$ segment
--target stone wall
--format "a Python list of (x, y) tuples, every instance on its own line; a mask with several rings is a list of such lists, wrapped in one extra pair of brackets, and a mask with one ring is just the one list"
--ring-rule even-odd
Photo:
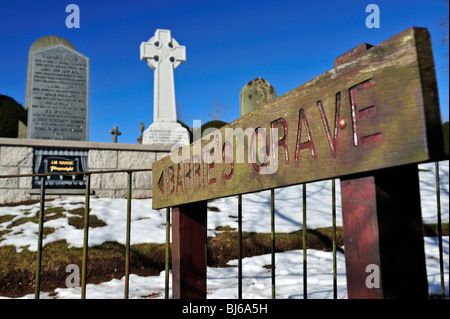
[[(33, 147), (24, 147), (8, 146), (0, 145), (0, 175), (32, 174), (33, 158)], [(26, 178), (14, 178), (0, 179), (0, 203), (10, 203), (18, 201), (23, 201), (31, 199), (29, 194), (26, 192), (31, 189), (32, 177)]]
[[(90, 171), (137, 169), (151, 168), (153, 163), (168, 154), (170, 150), (170, 146), (131, 144), (62, 141), (21, 139), (0, 138), (0, 175), (33, 174), (33, 157), (35, 148), (82, 149), (88, 149), (88, 165)], [(104, 174), (91, 174), (91, 191), (95, 197), (120, 198), (127, 197), (127, 173), (106, 173)], [(20, 202), (39, 199), (39, 190), (32, 189), (32, 177), (25, 177), (0, 179), (0, 204)], [(133, 198), (147, 198), (152, 196), (152, 171), (132, 173), (132, 192)], [(48, 189), (46, 193), (46, 198), (53, 198), (71, 195), (84, 194), (84, 190), (73, 190), (65, 192)]]

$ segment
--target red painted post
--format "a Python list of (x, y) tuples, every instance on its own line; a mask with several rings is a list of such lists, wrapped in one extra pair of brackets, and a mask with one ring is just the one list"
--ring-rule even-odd
[(417, 165), (410, 165), (382, 170), (341, 180), (342, 209), (348, 293), (349, 299), (413, 298), (428, 298), (428, 290), (426, 274), (418, 173)]
[(172, 212), (172, 285), (174, 299), (206, 299), (206, 256), (205, 252), (206, 236), (207, 201), (201, 201), (173, 207)]

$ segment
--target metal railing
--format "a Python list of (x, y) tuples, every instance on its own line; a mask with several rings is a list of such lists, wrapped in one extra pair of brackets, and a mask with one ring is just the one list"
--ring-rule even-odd
[(82, 254), (81, 289), (81, 298), (86, 299), (86, 279), (88, 259), (89, 216), (90, 209), (91, 181), (91, 175), (97, 174), (116, 173), (127, 173), (127, 216), (126, 229), (125, 260), (125, 285), (124, 298), (128, 300), (129, 294), (130, 255), (131, 206), (132, 190), (132, 174), (136, 172), (150, 171), (153, 169), (137, 169), (115, 170), (94, 171), (84, 172), (72, 172), (56, 173), (34, 174), (6, 175), (1, 175), (0, 179), (5, 178), (40, 177), (40, 202), (38, 234), (35, 285), (35, 299), (39, 299), (40, 295), (42, 264), (43, 238), (44, 213), (45, 209), (45, 203), (46, 181), (47, 177), (56, 176), (82, 175), (86, 176), (85, 206), (84, 217), (83, 256)]
[[(85, 175), (86, 180), (83, 245), (81, 280), (81, 298), (86, 299), (86, 284), (88, 257), (89, 220), (91, 187), (91, 175), (110, 173), (127, 173), (127, 194), (125, 264), (125, 277), (124, 298), (129, 299), (130, 254), (132, 179), (132, 174), (136, 172), (151, 171), (151, 169), (144, 169), (108, 170), (101, 171), (73, 172), (38, 174), (0, 175), (0, 179), (11, 178), (40, 177), (41, 186), (40, 191), (40, 203), (38, 237), (35, 284), (35, 299), (39, 299), (41, 283), (43, 240), (43, 232), (46, 188), (46, 178), (50, 176)], [(436, 195), (437, 199), (437, 219), (440, 267), (441, 297), (445, 298), (444, 266), (443, 255), (441, 208), (440, 191), (439, 162), (435, 162)], [(303, 298), (307, 299), (307, 228), (306, 221), (307, 207), (306, 184), (302, 184), (302, 211), (303, 227), (302, 231), (303, 267)], [(333, 264), (333, 298), (337, 299), (337, 280), (336, 253), (337, 249), (336, 238), (336, 194), (335, 181), (334, 178), (331, 182), (332, 198), (332, 242)], [(271, 189), (271, 203), (270, 207), (271, 215), (271, 276), (272, 298), (275, 298), (276, 281), (275, 270), (275, 202), (274, 189)], [(238, 226), (238, 299), (242, 299), (242, 242), (242, 195), (238, 195), (238, 216), (237, 220)], [(170, 208), (166, 208), (165, 271), (165, 298), (169, 299), (170, 239)]]

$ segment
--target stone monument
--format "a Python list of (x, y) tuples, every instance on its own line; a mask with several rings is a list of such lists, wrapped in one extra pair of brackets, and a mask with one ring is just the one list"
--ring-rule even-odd
[[(30, 48), (29, 53), (26, 96), (26, 107), (28, 115), (26, 137), (32, 139), (88, 141), (89, 115), (89, 58), (76, 51), (74, 46), (68, 41), (60, 37), (54, 36), (45, 36), (35, 41)], [(34, 149), (33, 166), (33, 173), (70, 172), (88, 171), (88, 150), (45, 147)], [(45, 187), (54, 189), (85, 188), (86, 178), (82, 175), (73, 175), (69, 176), (48, 176)], [(40, 188), (39, 177), (33, 177), (32, 188)]]
[(112, 143), (117, 143), (117, 136), (120, 136), (121, 134), (122, 133), (118, 130), (118, 126), (114, 126), (113, 129), (114, 130), (110, 130), (110, 134), (114, 135), (113, 136)]
[(26, 102), (26, 108), (28, 112), (27, 129), (27, 138), (61, 140), (88, 141), (89, 84), (89, 59), (78, 51), (65, 39), (54, 36), (47, 36), (37, 40), (30, 48), (27, 83)]
[(140, 59), (146, 62), (154, 71), (154, 102), (153, 106), (154, 110), (153, 122), (143, 134), (142, 144), (178, 145), (181, 146), (190, 144), (189, 132), (177, 122), (174, 82), (174, 69), (186, 60), (186, 51), (185, 46), (180, 46), (176, 40), (171, 37), (171, 31), (167, 30), (157, 29), (154, 36), (146, 42), (142, 42), (140, 49)]
[(240, 93), (240, 115), (242, 116), (249, 113), (262, 106), (277, 98), (278, 96), (275, 90), (269, 82), (267, 82), (264, 78), (259, 77), (254, 79), (245, 85), (242, 89)]

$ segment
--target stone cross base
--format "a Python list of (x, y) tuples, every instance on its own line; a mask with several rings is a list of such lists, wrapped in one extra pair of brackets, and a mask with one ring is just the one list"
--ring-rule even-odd
[(167, 123), (161, 122), (151, 124), (148, 129), (144, 131), (143, 136), (142, 144), (165, 145), (172, 145), (176, 144), (183, 145), (190, 145), (190, 139), (188, 130), (178, 123), (171, 122)]

